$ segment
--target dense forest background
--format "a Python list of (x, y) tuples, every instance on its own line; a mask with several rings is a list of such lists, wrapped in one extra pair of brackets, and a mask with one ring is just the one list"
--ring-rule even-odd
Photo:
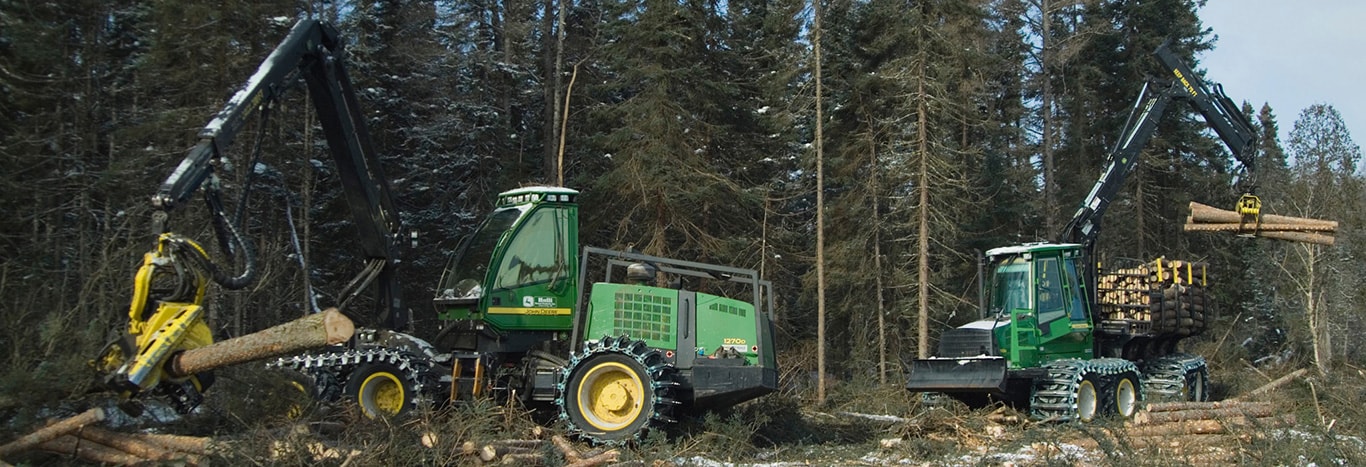
[[(421, 319), (447, 258), (503, 190), (538, 183), (581, 189), (583, 243), (759, 270), (778, 287), (777, 326), (784, 360), (809, 375), (817, 329), (817, 122), (821, 124), (827, 372), (836, 378), (900, 383), (903, 360), (916, 357), (943, 329), (976, 318), (976, 254), (988, 247), (1054, 239), (1094, 181), (1145, 78), (1164, 75), (1150, 53), (1166, 39), (1196, 69), (1203, 54), (1218, 54), (1216, 33), (1201, 25), (1194, 0), (834, 0), (814, 9), (802, 0), (694, 0), (248, 1), (0, 1), (0, 333), (5, 387), (32, 387), (89, 358), (125, 325), (133, 271), (152, 242), (150, 196), (179, 162), (201, 128), (301, 17), (332, 21), (347, 41), (348, 65), (414, 245), (404, 245), (402, 276), (407, 303)], [(1353, 337), (1363, 334), (1363, 198), (1360, 150), (1332, 105), (1272, 110), (1255, 96), (1234, 96), (1263, 134), (1258, 175), (1265, 212), (1340, 220), (1336, 246), (1324, 247), (1181, 232), (1188, 201), (1232, 207), (1239, 167), (1197, 114), (1179, 102), (1165, 119), (1106, 221), (1100, 245), (1106, 263), (1163, 256), (1209, 262), (1220, 317), (1206, 338), (1233, 341), (1248, 362), (1290, 361), (1305, 365), (1361, 364), (1366, 355)], [(221, 172), (230, 193), (253, 172), (247, 231), (265, 260), (257, 284), (239, 293), (211, 290), (211, 322), (220, 336), (241, 335), (308, 312), (307, 282), (326, 306), (360, 267), (349, 217), (305, 92), (299, 89), (280, 102), (270, 119), (245, 128)], [(201, 206), (175, 212), (171, 228), (211, 245), (212, 232)], [(821, 81), (814, 80), (813, 27), (820, 13)], [(1288, 141), (1280, 141), (1277, 110), (1296, 114)], [(920, 337), (919, 317), (927, 317), (929, 342)], [(261, 164), (247, 163), (259, 139)]]

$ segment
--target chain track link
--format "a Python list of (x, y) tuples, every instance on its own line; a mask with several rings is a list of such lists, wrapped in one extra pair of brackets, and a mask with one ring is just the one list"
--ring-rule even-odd
[[(1202, 376), (1207, 375), (1207, 363), (1203, 356), (1180, 353), (1154, 359), (1146, 363), (1143, 368), (1144, 381), (1143, 382), (1144, 392), (1148, 395), (1150, 400), (1174, 400), (1179, 399), (1183, 389), (1198, 373)], [(1207, 398), (1207, 394), (1192, 394), (1193, 400), (1201, 400)]]
[(392, 365), (401, 371), (407, 379), (413, 383), (414, 403), (426, 402), (427, 395), (424, 389), (438, 384), (439, 376), (432, 373), (432, 364), (428, 360), (410, 352), (380, 347), (362, 349), (348, 349), (340, 351), (311, 352), (288, 357), (282, 357), (267, 364), (267, 368), (278, 368), (296, 371), (312, 378), (318, 386), (316, 395), (341, 394), (350, 375), (363, 364), (378, 363), (386, 363)]
[(1030, 403), (1030, 413), (1033, 418), (1042, 420), (1073, 421), (1078, 419), (1077, 391), (1083, 378), (1090, 377), (1097, 379), (1097, 398), (1102, 401), (1106, 399), (1102, 388), (1111, 388), (1119, 376), (1129, 372), (1135, 377), (1139, 374), (1137, 366), (1131, 361), (1115, 358), (1102, 358), (1090, 360), (1066, 359), (1053, 361), (1044, 365), (1045, 375), (1035, 380)]
[[(558, 378), (556, 404), (559, 408), (559, 419), (565, 422), (571, 433), (601, 445), (625, 445), (641, 439), (650, 428), (677, 422), (672, 416), (675, 407), (682, 404), (674, 396), (676, 389), (681, 384), (676, 380), (677, 369), (666, 360), (660, 351), (649, 348), (646, 343), (623, 334), (618, 337), (605, 336), (597, 341), (586, 343), (583, 350), (571, 356), (567, 365), (562, 367)], [(571, 376), (583, 361), (604, 353), (616, 353), (633, 358), (647, 369), (654, 398), (650, 421), (642, 426), (640, 430), (630, 436), (618, 439), (602, 439), (574, 423), (567, 412), (570, 402), (567, 398), (567, 387)]]

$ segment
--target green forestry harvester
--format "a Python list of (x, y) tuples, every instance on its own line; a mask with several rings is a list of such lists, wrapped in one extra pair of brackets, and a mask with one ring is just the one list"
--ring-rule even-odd
[[(234, 217), (224, 208), (218, 171), (231, 166), (224, 152), (254, 114), (263, 120), (283, 93), (305, 82), (360, 238), (354, 244), (367, 263), (341, 294), (337, 308), (362, 325), (347, 342), (273, 360), (270, 365), (297, 371), (316, 398), (356, 401), (367, 416), (396, 416), (419, 406), (485, 396), (506, 397), (554, 411), (578, 434), (603, 442), (623, 442), (687, 409), (732, 405), (773, 392), (778, 383), (770, 320), (773, 287), (751, 270), (579, 246), (578, 191), (556, 187), (525, 187), (501, 193), (491, 214), (461, 246), (436, 288), (434, 317), (412, 321), (400, 298), (396, 269), (401, 235), (399, 218), (345, 66), (344, 48), (335, 30), (323, 22), (302, 20), (201, 132), (199, 141), (153, 197), (155, 246), (137, 273), (127, 332), (91, 362), (133, 410), (142, 394), (165, 394), (182, 413), (195, 408), (212, 379), (209, 370), (188, 375), (167, 365), (175, 356), (213, 344), (203, 300), (209, 279), (227, 289), (243, 289), (256, 281), (257, 255), (244, 236), (241, 206)], [(169, 230), (169, 213), (202, 192), (209, 205), (220, 245), (233, 265), (215, 264), (203, 246)], [(366, 288), (375, 291), (375, 313), (356, 313), (346, 305)], [(240, 204), (253, 186), (245, 177)], [(253, 173), (266, 167), (252, 160)]]
[[(495, 210), (460, 248), (437, 287), (436, 306), (441, 329), (430, 342), (390, 329), (361, 329), (349, 344), (279, 359), (272, 365), (294, 369), (310, 377), (315, 395), (324, 399), (351, 398), (370, 416), (394, 416), (422, 404), (485, 396), (513, 397), (529, 405), (554, 406), (572, 431), (605, 443), (635, 438), (653, 423), (669, 422), (676, 410), (732, 405), (764, 395), (777, 388), (776, 360), (769, 319), (772, 302), (771, 285), (749, 270), (587, 247), (578, 252), (577, 191), (553, 187), (527, 187), (501, 193)], [(683, 279), (730, 283), (718, 289), (742, 289), (742, 300), (679, 288)], [(600, 281), (589, 280), (590, 269), (604, 274)]]
[[(981, 319), (942, 333), (935, 357), (912, 361), (907, 389), (919, 392), (940, 392), (975, 406), (998, 400), (1029, 409), (1036, 418), (1088, 421), (1099, 414), (1131, 415), (1142, 398), (1174, 397), (1199, 402), (1208, 398), (1208, 373), (1204, 357), (1177, 352), (1179, 340), (1205, 331), (1207, 299), (1203, 264), (1160, 259), (1140, 266), (1101, 273), (1094, 248), (1103, 214), (1122, 186), (1171, 100), (1180, 98), (1192, 104), (1251, 174), (1257, 140), (1249, 120), (1216, 84), (1209, 86), (1163, 44), (1154, 55), (1173, 76), (1167, 83), (1145, 84), (1102, 174), (1056, 243), (1034, 243), (986, 250), (980, 268), (982, 294)], [(1249, 190), (1238, 203), (1248, 225), (1256, 225), (1260, 202), (1251, 193), (1250, 177), (1243, 178)]]

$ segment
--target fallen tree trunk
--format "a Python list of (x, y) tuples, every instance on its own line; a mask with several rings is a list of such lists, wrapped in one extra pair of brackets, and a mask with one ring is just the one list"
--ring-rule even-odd
[(12, 454), (26, 450), (52, 440), (81, 428), (105, 420), (105, 414), (102, 408), (93, 408), (75, 416), (56, 422), (17, 439), (0, 447), (0, 458), (6, 457)]
[(1303, 376), (1308, 370), (1301, 368), (1283, 376), (1236, 398), (1232, 400), (1239, 401), (1244, 401), (1248, 399), (1271, 391), (1290, 382), (1296, 378)]
[(174, 376), (185, 376), (225, 366), (249, 362), (287, 354), (302, 350), (340, 343), (349, 340), (354, 332), (354, 325), (352, 321), (333, 307), (321, 313), (311, 314), (299, 319), (254, 333), (222, 341), (200, 348), (187, 350), (172, 357), (168, 365), (168, 372)]

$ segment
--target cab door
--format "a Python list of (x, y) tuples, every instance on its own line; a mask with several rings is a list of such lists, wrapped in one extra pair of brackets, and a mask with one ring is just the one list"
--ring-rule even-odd
[(1076, 259), (1067, 249), (1036, 258), (1035, 266), (1036, 306), (1041, 345), (1038, 350), (1047, 359), (1082, 357), (1091, 352), (1090, 326), (1085, 307), (1085, 288), (1077, 272)]
[(505, 243), (506, 247), (495, 255), (489, 281), (491, 285), (488, 295), (487, 321), (499, 329), (548, 330), (569, 330), (576, 292), (577, 262), (572, 256), (575, 240), (570, 238), (570, 223), (576, 221), (568, 210), (550, 206), (541, 206), (530, 212)]

